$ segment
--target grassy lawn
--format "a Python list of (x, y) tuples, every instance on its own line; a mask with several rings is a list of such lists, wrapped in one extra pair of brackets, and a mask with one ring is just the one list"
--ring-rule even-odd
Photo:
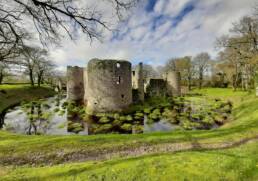
[(55, 94), (53, 90), (47, 87), (32, 87), (29, 85), (19, 84), (21, 85), (0, 85), (0, 113), (7, 108), (13, 105), (15, 105), (19, 103), (24, 100), (31, 100), (38, 99), (51, 96)]
[(252, 142), (236, 148), (216, 151), (199, 151), (181, 152), (173, 154), (162, 154), (145, 156), (126, 159), (117, 159), (109, 161), (99, 162), (88, 162), (82, 163), (64, 164), (56, 166), (52, 166), (35, 168), (19, 168), (12, 172), (11, 169), (2, 169), (2, 174), (5, 175), (2, 179), (7, 180), (86, 180), (93, 181), (102, 180), (109, 181), (118, 180), (122, 181), (137, 180), (143, 180), (154, 181), (158, 180), (162, 181), (173, 180), (231, 180), (251, 180), (257, 180), (258, 176), (258, 142)]
[[(75, 135), (73, 136), (29, 136), (13, 134), (0, 131), (0, 165), (2, 165), (0, 173), (4, 179), (20, 179), (24, 178), (31, 179), (39, 178), (47, 180), (59, 178), (63, 180), (72, 180), (76, 178), (79, 180), (188, 180), (258, 180), (258, 146), (257, 139), (254, 138), (258, 136), (258, 100), (253, 93), (239, 92), (234, 92), (230, 89), (204, 89), (200, 91), (207, 99), (216, 98), (220, 98), (224, 100), (231, 100), (234, 106), (233, 115), (234, 119), (220, 128), (215, 130), (205, 131), (178, 131), (163, 133), (157, 133), (133, 135), (106, 135), (84, 136)], [(249, 143), (232, 145), (230, 149), (217, 149), (234, 142), (240, 142), (248, 139), (252, 139)], [(103, 160), (103, 156), (107, 156), (109, 161), (90, 161), (81, 163), (65, 163), (98, 159)], [(178, 147), (188, 151), (176, 153), (166, 153)], [(29, 165), (40, 166), (45, 167), (33, 168)], [(168, 147), (168, 151), (163, 149), (164, 147)], [(15, 165), (24, 165), (16, 168)], [(120, 159), (121, 155), (126, 158)], [(55, 166), (45, 166), (51, 164)]]

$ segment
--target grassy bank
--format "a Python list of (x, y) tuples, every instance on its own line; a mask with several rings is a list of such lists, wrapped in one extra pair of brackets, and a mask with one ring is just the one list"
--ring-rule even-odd
[(18, 168), (13, 173), (11, 169), (6, 168), (2, 170), (2, 174), (5, 175), (2, 179), (7, 180), (83, 180), (95, 181), (100, 180), (110, 181), (115, 180), (123, 181), (136, 180), (161, 181), (174, 180), (230, 180), (242, 180), (249, 181), (257, 180), (258, 176), (258, 142), (251, 142), (241, 146), (227, 150), (211, 151), (199, 151), (181, 152), (173, 154), (158, 154), (126, 159), (117, 159), (109, 161), (99, 162), (92, 162), (68, 164), (47, 167), (31, 168)]
[(21, 85), (0, 85), (0, 113), (7, 108), (13, 105), (15, 105), (21, 102), (21, 101), (25, 101), (38, 99), (46, 97), (52, 96), (56, 93), (53, 90), (48, 87), (32, 87), (29, 85), (19, 84)]
[[(171, 180), (173, 178), (177, 180), (213, 180), (249, 180), (258, 180), (257, 144), (258, 128), (258, 99), (252, 94), (241, 92), (234, 92), (229, 89), (205, 89), (200, 91), (208, 99), (219, 98), (225, 100), (230, 99), (233, 103), (233, 119), (219, 129), (202, 131), (198, 130), (192, 131), (178, 131), (163, 133), (157, 133), (134, 135), (123, 135), (67, 136), (32, 136), (18, 135), (0, 131), (0, 163), (2, 166), (0, 173), (5, 179), (23, 178), (34, 179), (39, 177), (46, 180), (59, 177), (70, 179), (82, 177), (81, 180), (112, 180), (137, 180), (136, 178), (142, 178), (138, 180)], [(26, 166), (14, 168), (13, 165), (22, 165), (27, 164), (36, 166), (65, 163), (62, 165), (33, 168), (30, 166)], [(187, 152), (168, 154), (167, 152), (179, 151), (184, 150)], [(66, 162), (88, 161), (84, 163), (67, 163)], [(251, 140), (251, 142), (246, 144), (246, 140)], [(232, 148), (223, 150), (220, 148), (228, 148)], [(132, 156), (140, 156), (136, 158), (132, 158)], [(95, 163), (89, 160), (97, 160)], [(111, 161), (100, 161), (107, 159)], [(123, 156), (123, 160), (119, 159)]]

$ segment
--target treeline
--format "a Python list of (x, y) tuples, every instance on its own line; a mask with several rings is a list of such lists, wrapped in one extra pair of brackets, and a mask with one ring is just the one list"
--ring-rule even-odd
[(257, 87), (258, 79), (258, 75), (257, 71), (258, 67), (258, 4), (251, 14), (243, 17), (236, 22), (233, 23), (230, 29), (229, 34), (218, 37), (215, 43), (215, 47), (219, 52), (217, 57), (213, 61), (208, 53), (201, 53), (194, 57), (188, 56), (178, 58), (174, 58), (167, 61), (166, 66), (154, 68), (152, 71), (156, 71), (156, 77), (162, 77), (168, 69), (173, 69), (178, 71), (181, 73), (182, 83), (190, 89), (194, 86), (201, 88), (204, 86), (221, 87), (226, 87), (231, 86), (234, 90), (239, 89), (247, 91), (251, 90)]
[(165, 78), (167, 73), (167, 72), (171, 70), (180, 72), (181, 78), (181, 83), (186, 86), (187, 86), (189, 90), (191, 90), (193, 85), (194, 86), (199, 86), (197, 87), (201, 88), (204, 86), (210, 86), (212, 85), (207, 85), (207, 78), (208, 74), (211, 70), (211, 63), (212, 61), (209, 54), (205, 52), (203, 52), (194, 57), (188, 56), (183, 57), (179, 58), (173, 58), (168, 60), (164, 66), (153, 67), (149, 65), (144, 65), (143, 70), (144, 68), (144, 77), (146, 81), (151, 78)]
[(49, 57), (48, 51), (42, 48), (38, 47), (32, 47), (24, 45), (19, 49), (19, 53), (13, 55), (11, 58), (5, 59), (5, 61), (0, 61), (0, 84), (2, 84), (4, 79), (7, 80), (11, 77), (15, 77), (17, 78), (24, 75), (28, 78), (31, 85), (31, 86), (35, 86), (36, 84), (39, 88), (43, 83), (49, 83), (54, 77), (55, 72), (54, 67), (55, 69), (55, 65), (53, 62)]
[(221, 50), (218, 59), (219, 62), (217, 63), (216, 67), (219, 71), (219, 72), (227, 81), (231, 83), (234, 89), (240, 88), (244, 90), (249, 90), (255, 87), (257, 82), (258, 55), (258, 5), (251, 14), (243, 17), (238, 21), (233, 24), (230, 30), (230, 34), (223, 36), (217, 39), (216, 46), (218, 48)]

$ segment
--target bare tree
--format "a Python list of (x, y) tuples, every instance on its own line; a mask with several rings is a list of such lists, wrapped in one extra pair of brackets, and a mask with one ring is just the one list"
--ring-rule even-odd
[(173, 71), (177, 70), (176, 69), (175, 60), (176, 62), (177, 58), (172, 58), (168, 60), (165, 65), (165, 69), (164, 70), (166, 74), (167, 72), (172, 70)]
[(237, 22), (233, 23), (233, 26), (230, 31), (234, 34), (234, 37), (239, 41), (235, 41), (236, 44), (245, 44), (246, 47), (249, 47), (248, 52), (249, 50), (249, 53), (257, 54), (258, 52), (258, 46), (257, 48), (258, 42), (258, 23), (257, 19), (254, 18), (249, 16), (245, 16), (242, 18)]
[(158, 77), (158, 73), (151, 65), (145, 64), (143, 66), (143, 76), (145, 81), (146, 81), (152, 78), (156, 78)]
[(180, 72), (181, 78), (181, 79), (186, 81), (187, 83), (188, 90), (191, 90), (192, 80), (196, 72), (195, 69), (194, 65), (192, 61), (192, 57), (188, 56), (184, 57), (175, 59), (175, 64), (176, 70)]
[(199, 54), (195, 57), (194, 58), (194, 63), (197, 70), (198, 77), (199, 83), (198, 82), (199, 86), (199, 89), (203, 88), (202, 87), (204, 76), (204, 74), (208, 69), (209, 64), (210, 60), (210, 55), (208, 53), (204, 52)]
[[(31, 83), (31, 87), (35, 85), (35, 77), (39, 78), (41, 82), (41, 79), (45, 70), (45, 67), (48, 63), (46, 59), (47, 55), (47, 51), (38, 47), (35, 48), (35, 47), (24, 46), (22, 51), (22, 55), (20, 58), (20, 65), (25, 67), (25, 72), (29, 77)], [(40, 82), (38, 85), (40, 86)]]
[(42, 85), (40, 84), (44, 82), (45, 75), (48, 74), (49, 74), (49, 72), (53, 71), (54, 65), (52, 61), (51, 63), (51, 61), (47, 59), (48, 58), (43, 56), (38, 59), (36, 59), (35, 64), (35, 71), (37, 79), (37, 84), (39, 88)]
[[(101, 39), (102, 35), (102, 30), (106, 29), (110, 30), (110, 24), (105, 21), (105, 14), (96, 6), (91, 6), (86, 2), (70, 0), (0, 0), (0, 61), (3, 61), (3, 57), (13, 54), (13, 51), (16, 51), (19, 46), (23, 44), (25, 36), (29, 34), (31, 27), (23, 25), (28, 24), (28, 20), (32, 20), (33, 26), (37, 31), (40, 39), (43, 44), (47, 44), (49, 42), (57, 42), (63, 35), (62, 31), (65, 31), (72, 39), (76, 37), (76, 33), (79, 29), (88, 36), (91, 41), (95, 39)], [(121, 18), (124, 12), (136, 4), (138, 0), (103, 0), (98, 3), (98, 5), (105, 3), (109, 3), (116, 13), (119, 18)]]
[(218, 39), (216, 45), (218, 47), (223, 49), (221, 54), (225, 57), (234, 65), (235, 69), (235, 74), (233, 84), (234, 91), (237, 87), (237, 81), (241, 78), (241, 86), (243, 90), (249, 90), (253, 81), (255, 76), (255, 72), (257, 71), (257, 60), (252, 57), (257, 57), (258, 53), (257, 43), (258, 39), (258, 22), (256, 17), (246, 16), (242, 18), (237, 22), (233, 23), (233, 26), (231, 30), (231, 36), (223, 36)]

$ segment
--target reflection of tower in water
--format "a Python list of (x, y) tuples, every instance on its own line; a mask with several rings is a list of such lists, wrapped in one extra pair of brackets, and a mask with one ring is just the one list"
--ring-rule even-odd
[(78, 113), (70, 112), (72, 111), (67, 110), (67, 132), (78, 134), (87, 135), (89, 135), (89, 123), (85, 122)]

